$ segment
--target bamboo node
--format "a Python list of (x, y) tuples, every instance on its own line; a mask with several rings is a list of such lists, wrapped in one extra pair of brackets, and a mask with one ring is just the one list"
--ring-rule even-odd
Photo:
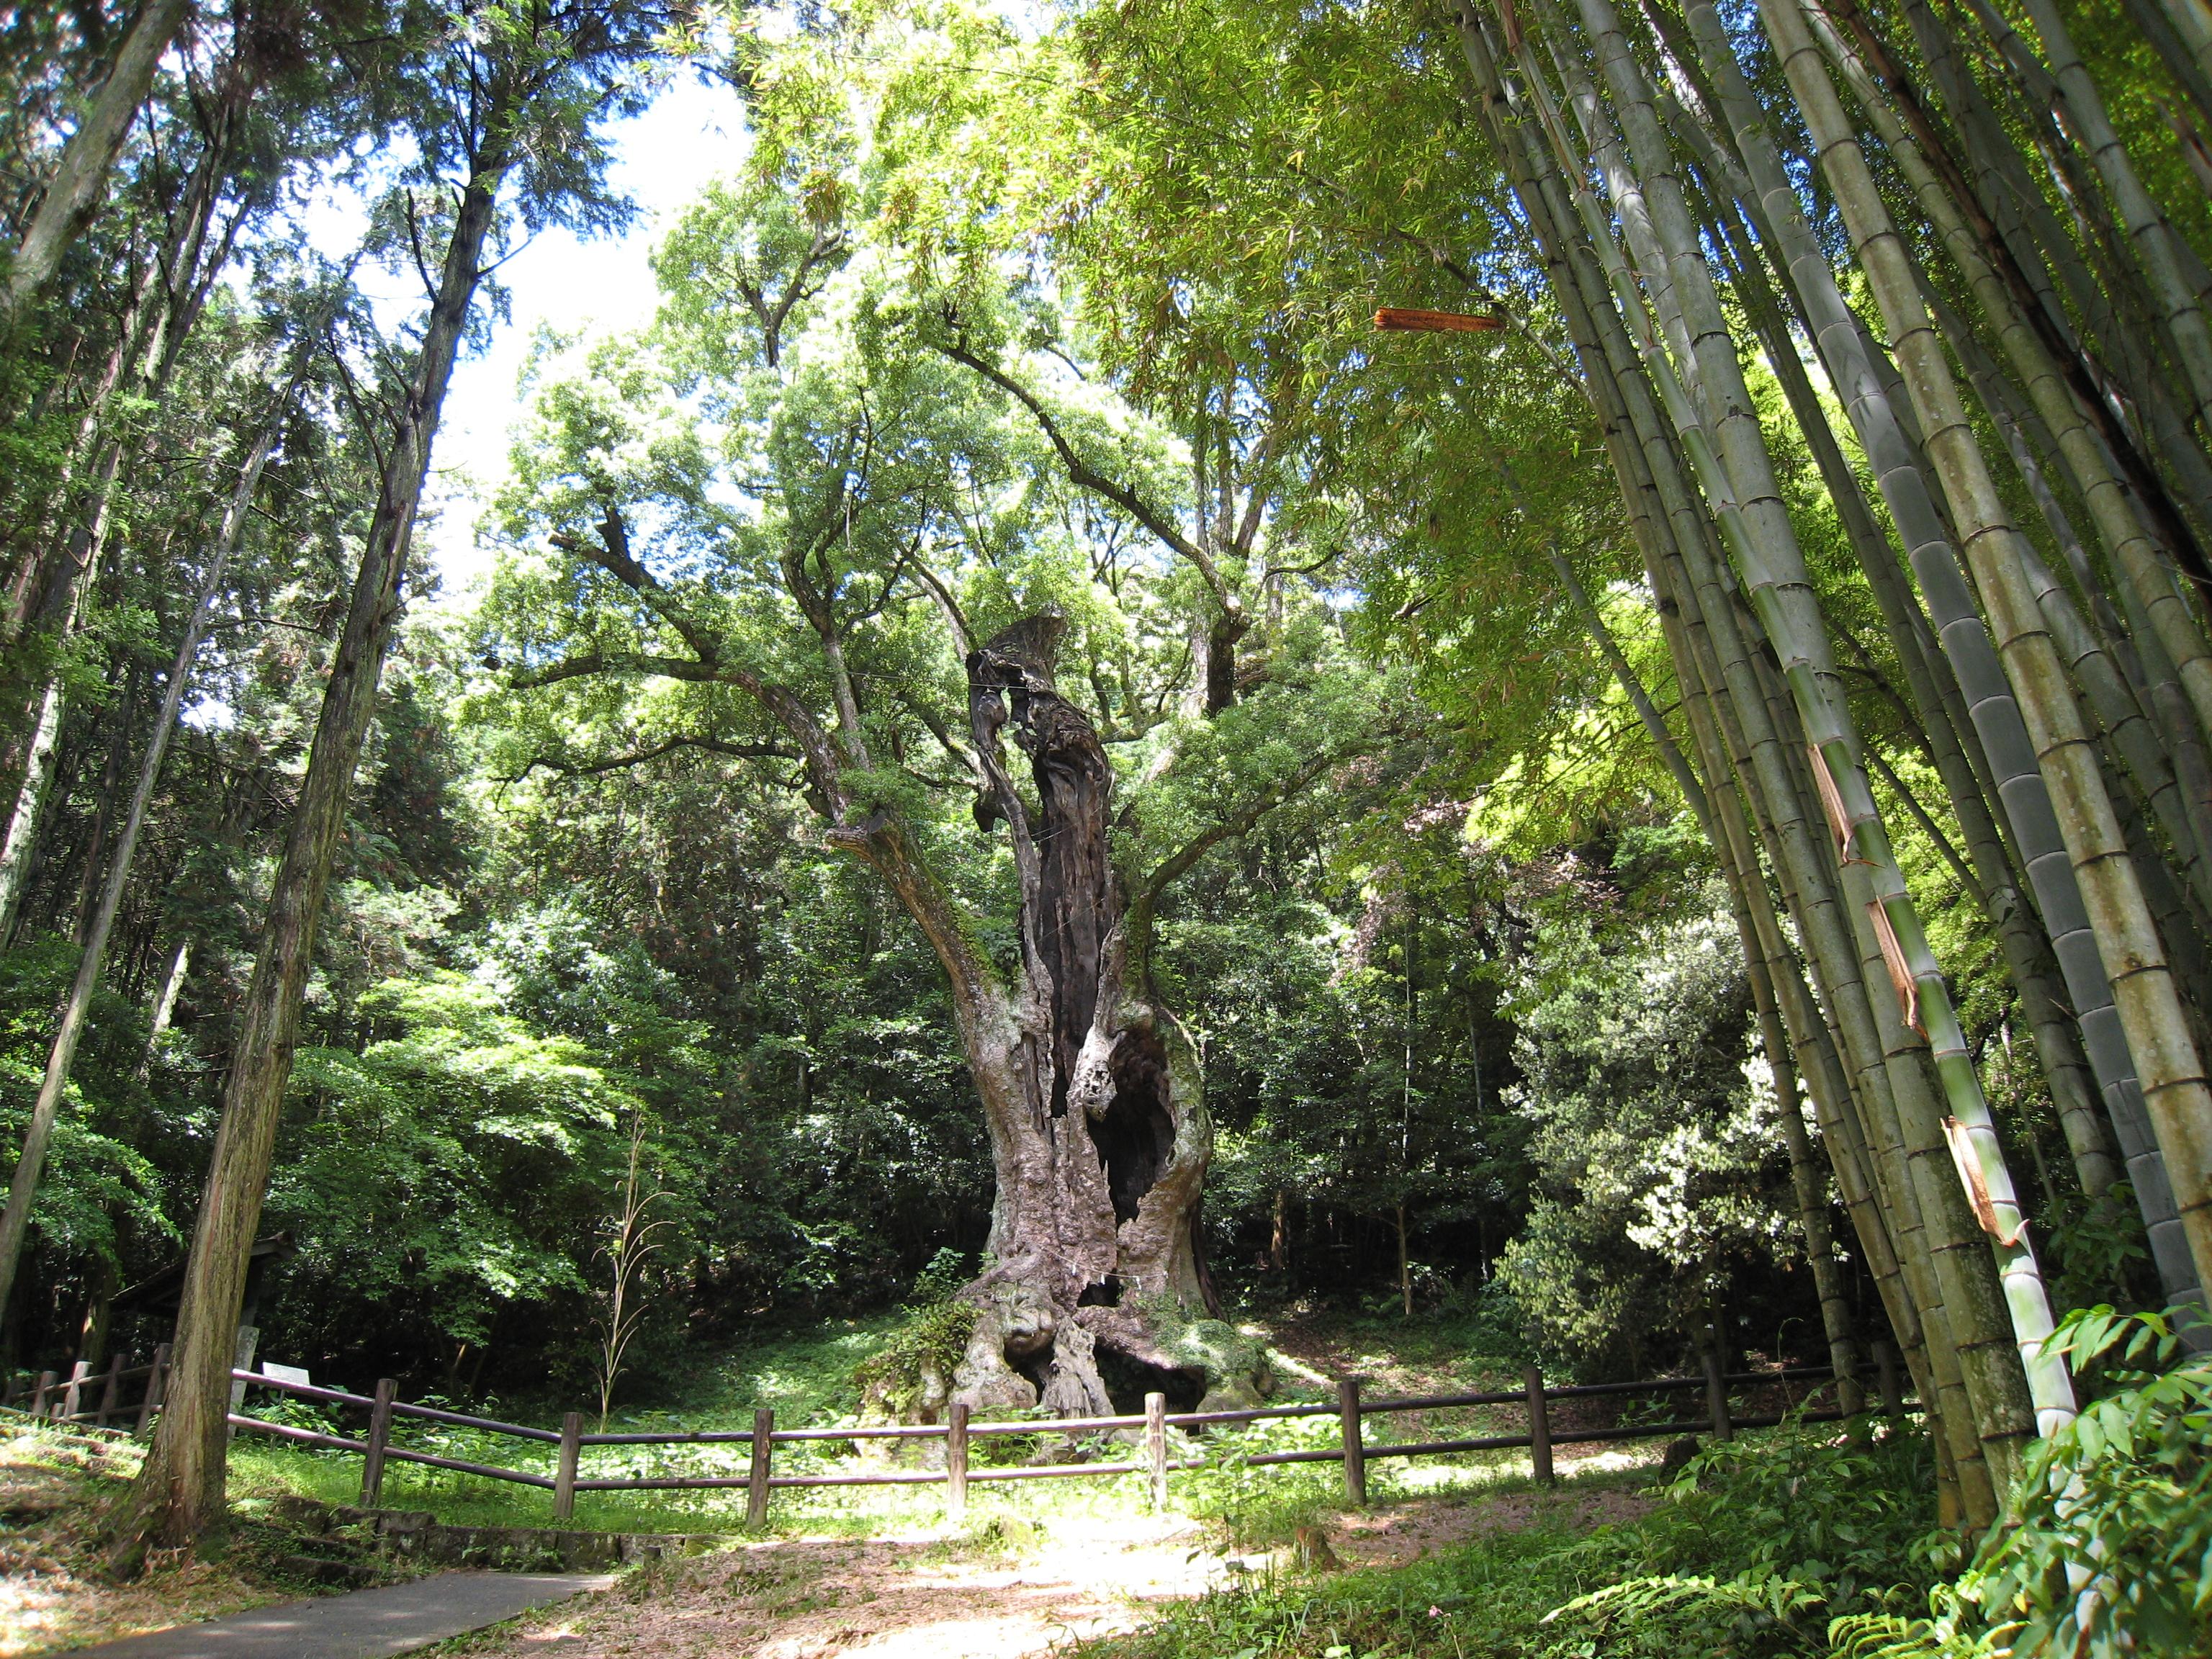
[(2008, 1233), (2001, 1224), (1967, 1127), (1956, 1116), (1947, 1116), (1943, 1121), (1944, 1133), (1957, 1170), (1978, 1222), (1984, 1231), (2007, 1249), (2015, 1247), (2024, 1237), (2028, 1225), (2024, 1215)]

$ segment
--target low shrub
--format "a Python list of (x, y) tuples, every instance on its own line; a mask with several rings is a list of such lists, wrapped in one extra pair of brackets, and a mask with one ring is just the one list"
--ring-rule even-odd
[(2038, 1444), (2028, 1473), (1966, 1572), (1931, 1595), (1928, 1618), (1871, 1615), (1839, 1620), (1833, 1632), (1837, 1653), (1855, 1659), (1978, 1659), (2000, 1653), (2063, 1654), (2075, 1659), (2204, 1659), (2212, 1654), (2212, 1355), (2186, 1355), (2169, 1319), (2094, 1308), (2069, 1316), (2051, 1340), (2066, 1355), (2087, 1402), (2073, 1422)]

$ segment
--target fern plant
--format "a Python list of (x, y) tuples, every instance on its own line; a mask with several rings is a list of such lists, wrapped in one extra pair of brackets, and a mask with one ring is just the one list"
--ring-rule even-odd
[(2070, 1315), (2050, 1340), (2095, 1397), (2066, 1427), (2043, 1441), (2008, 1510), (1959, 1587), (1959, 1595), (2020, 1654), (2048, 1652), (2096, 1659), (2157, 1654), (2166, 1659), (2204, 1659), (2212, 1654), (2212, 1356), (2186, 1354), (2171, 1321), (2155, 1315), (2120, 1315), (2101, 1306)]
[(1971, 1632), (1961, 1628), (1954, 1588), (1942, 1585), (1933, 1594), (1932, 1603), (1942, 1609), (1932, 1618), (1917, 1618), (1887, 1613), (1850, 1614), (1832, 1620), (1828, 1629), (1829, 1659), (2006, 1659), (2013, 1651), (2007, 1640), (2012, 1627)]
[[(1561, 1643), (1546, 1652), (1565, 1659), (1694, 1654), (1755, 1659), (1825, 1654), (1831, 1625), (1843, 1616), (1884, 1618), (1957, 1563), (1957, 1553), (1930, 1545), (1930, 1449), (1921, 1434), (1895, 1425), (1862, 1421), (1846, 1426), (1799, 1425), (1752, 1440), (1713, 1444), (1692, 1461), (1672, 1486), (1666, 1550), (1654, 1565), (1674, 1569), (1626, 1577), (1555, 1607), (1543, 1622), (1561, 1631)], [(1905, 1569), (1927, 1575), (1914, 1584), (1897, 1583)]]

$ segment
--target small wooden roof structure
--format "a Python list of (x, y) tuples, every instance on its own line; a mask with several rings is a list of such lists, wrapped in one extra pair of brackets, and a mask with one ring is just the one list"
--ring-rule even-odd
[[(173, 1320), (178, 1311), (188, 1259), (183, 1257), (149, 1278), (117, 1293), (111, 1304), (112, 1310)], [(295, 1255), (298, 1249), (288, 1234), (282, 1233), (257, 1240), (252, 1246), (242, 1308), (242, 1322), (252, 1323), (268, 1272), (274, 1265)]]

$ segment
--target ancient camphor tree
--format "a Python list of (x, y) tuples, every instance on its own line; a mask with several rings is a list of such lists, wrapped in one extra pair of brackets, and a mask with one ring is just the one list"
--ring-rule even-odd
[[(1255, 1380), (1235, 1345), (1176, 1344), (1167, 1334), (1199, 1313), (1217, 1313), (1197, 1231), (1200, 1189), (1212, 1143), (1197, 1052), (1152, 981), (1153, 915), (1163, 888), (1238, 823), (1225, 820), (1142, 876), (1126, 893), (1110, 854), (1113, 773), (1091, 719), (1059, 691), (1054, 678), (1065, 621), (1044, 614), (1021, 620), (967, 654), (969, 722), (978, 765), (988, 785), (975, 803), (979, 823), (1005, 822), (1019, 884), (1019, 964), (1001, 974), (918, 861), (896, 819), (878, 811), (833, 828), (830, 836), (880, 873), (927, 935), (952, 981), (962, 1038), (990, 1130), (997, 1183), (988, 1272), (965, 1292), (981, 1313), (954, 1386), (971, 1404), (1046, 1407), (1064, 1416), (1109, 1412), (1097, 1348), (1161, 1372), (1200, 1370), (1212, 1392), (1245, 1393)], [(1009, 769), (1008, 739), (1025, 759), (1034, 794), (1027, 799)], [(1321, 769), (1311, 763), (1285, 781), (1295, 787)], [(1271, 802), (1254, 802), (1246, 823)]]
[[(1105, 516), (1081, 477), (1115, 471), (1121, 495), (1159, 489), (1134, 441), (1114, 440), (1093, 413), (1044, 410), (942, 348), (943, 306), (921, 304), (844, 231), (766, 191), (713, 195), (678, 228), (659, 264), (669, 304), (654, 337), (596, 349), (545, 381), (508, 505), (514, 538), (554, 554), (509, 562), (489, 606), (490, 655), (507, 665), (528, 744), (518, 769), (605, 769), (609, 750), (643, 761), (678, 747), (784, 769), (833, 847), (874, 872), (935, 951), (991, 1139), (997, 1187), (984, 1273), (960, 1293), (976, 1316), (958, 1374), (922, 1396), (926, 1411), (950, 1389), (975, 1406), (1104, 1413), (1111, 1374), (1191, 1396), (1249, 1399), (1261, 1380), (1259, 1354), (1215, 1319), (1197, 1225), (1212, 1139), (1196, 1045), (1163, 1001), (1153, 972), (1155, 915), (1164, 891), (1210, 851), (1319, 778), (1375, 730), (1376, 697), (1310, 596), (1270, 594), (1270, 627), (1225, 691), (1203, 659), (1220, 607), (1212, 585)], [(1305, 671), (1326, 655), (1342, 671), (1316, 690)]]

